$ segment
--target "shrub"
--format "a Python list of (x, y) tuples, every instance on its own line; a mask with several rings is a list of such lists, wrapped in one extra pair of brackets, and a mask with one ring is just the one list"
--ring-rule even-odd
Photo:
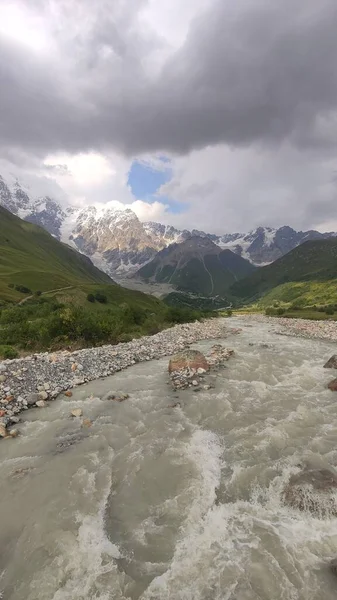
[(27, 294), (32, 293), (30, 289), (22, 285), (15, 285), (15, 290), (19, 291), (19, 292)]
[(277, 309), (277, 315), (282, 316), (280, 315), (284, 315), (286, 311), (284, 310), (286, 309), (281, 307)]
[(18, 353), (12, 346), (6, 345), (2, 346), (0, 346), (0, 356), (4, 359), (13, 359), (17, 357), (18, 355)]
[(327, 315), (332, 315), (334, 314), (334, 310), (333, 307), (327, 307), (327, 310), (326, 308), (325, 312)]
[(99, 303), (107, 303), (107, 297), (103, 294), (99, 292), (97, 292), (94, 297)]
[(95, 301), (95, 296), (91, 293), (90, 292), (87, 296), (87, 301), (91, 302), (92, 303), (96, 302)]
[(230, 309), (227, 309), (226, 313), (228, 317), (231, 317), (233, 313), (234, 312)]
[(36, 296), (39, 297), (43, 294), (42, 293), (40, 290), (37, 290), (35, 293)]
[(9, 283), (11, 284), (8, 284), (8, 288), (14, 289), (15, 285), (13, 283)]

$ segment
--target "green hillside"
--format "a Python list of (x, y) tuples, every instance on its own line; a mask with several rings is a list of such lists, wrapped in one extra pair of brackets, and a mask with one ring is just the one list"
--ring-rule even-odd
[(0, 358), (13, 358), (20, 352), (84, 347), (105, 343), (115, 343), (154, 333), (177, 322), (184, 322), (200, 318), (204, 313), (184, 308), (171, 308), (158, 299), (138, 291), (129, 290), (117, 285), (105, 274), (95, 267), (89, 259), (53, 238), (50, 234), (39, 227), (23, 221), (0, 207)]
[[(234, 284), (230, 290), (233, 295), (244, 301), (257, 301), (270, 303), (274, 300), (290, 302), (305, 293), (314, 302), (327, 303), (324, 297), (327, 293), (330, 298), (334, 299), (337, 274), (337, 238), (309, 241), (304, 243), (270, 265), (258, 269), (249, 276)], [(260, 300), (263, 296), (264, 300)]]
[(11, 284), (24, 286), (34, 291), (45, 291), (82, 283), (96, 283), (112, 285), (114, 282), (104, 273), (94, 266), (88, 258), (66, 245), (61, 243), (40, 227), (24, 221), (15, 216), (0, 206), (0, 299), (10, 301), (22, 298), (22, 294), (16, 290), (7, 286)]
[(222, 250), (209, 239), (195, 236), (180, 244), (174, 244), (159, 252), (152, 261), (140, 269), (137, 275), (143, 278), (160, 283), (169, 283), (179, 290), (207, 297), (226, 296), (229, 288), (234, 282), (251, 273), (255, 268), (248, 261), (228, 250)]

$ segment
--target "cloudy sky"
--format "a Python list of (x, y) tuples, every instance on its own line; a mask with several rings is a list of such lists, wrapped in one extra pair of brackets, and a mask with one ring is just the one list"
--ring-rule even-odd
[(337, 230), (337, 0), (0, 0), (0, 172), (6, 177), (18, 176), (35, 194), (47, 193), (76, 204), (116, 202), (132, 206), (143, 220), (158, 220), (180, 226), (217, 232), (246, 231), (258, 225), (291, 225), (299, 229)]

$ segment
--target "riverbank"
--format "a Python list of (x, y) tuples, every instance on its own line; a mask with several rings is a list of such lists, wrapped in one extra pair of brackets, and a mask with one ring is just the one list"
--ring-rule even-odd
[(337, 322), (329, 320), (324, 320), (316, 321), (304, 319), (290, 319), (282, 317), (272, 317), (256, 314), (245, 315), (240, 315), (241, 318), (250, 322), (267, 323), (275, 327), (274, 332), (283, 335), (298, 337), (303, 337), (309, 339), (317, 339), (337, 342)]
[(19, 359), (0, 361), (0, 433), (9, 426), (18, 422), (18, 414), (32, 406), (44, 406), (46, 401), (54, 399), (63, 392), (69, 391), (73, 388), (93, 380), (106, 377), (142, 361), (148, 361), (171, 355), (198, 341), (209, 339), (225, 338), (233, 329), (228, 328), (229, 320), (220, 318), (186, 324), (178, 325), (154, 335), (141, 338), (130, 342), (79, 350), (74, 352), (63, 351), (56, 353), (47, 353), (37, 354)]

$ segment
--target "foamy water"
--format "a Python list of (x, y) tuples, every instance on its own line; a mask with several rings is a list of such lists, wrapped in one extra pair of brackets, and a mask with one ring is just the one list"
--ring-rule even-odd
[[(322, 520), (282, 505), (281, 493), (291, 474), (298, 472), (300, 463), (337, 466), (337, 396), (325, 388), (333, 373), (321, 367), (335, 350), (331, 343), (274, 335), (270, 324), (256, 324), (249, 328), (243, 321), (244, 332), (222, 342), (235, 349), (236, 355), (214, 379), (214, 390), (172, 392), (167, 379), (167, 359), (138, 365), (116, 376), (80, 387), (69, 400), (63, 397), (46, 408), (25, 412), (20, 438), (1, 443), (0, 591), (5, 600), (310, 600), (336, 599), (337, 581), (328, 569), (329, 561), (337, 556), (337, 519)], [(131, 395), (123, 404), (98, 399), (110, 390), (123, 390)], [(69, 419), (70, 410), (80, 406), (93, 427), (82, 429), (80, 419)], [(203, 342), (195, 347), (207, 349), (213, 342)], [(179, 399), (182, 408), (168, 408)]]

